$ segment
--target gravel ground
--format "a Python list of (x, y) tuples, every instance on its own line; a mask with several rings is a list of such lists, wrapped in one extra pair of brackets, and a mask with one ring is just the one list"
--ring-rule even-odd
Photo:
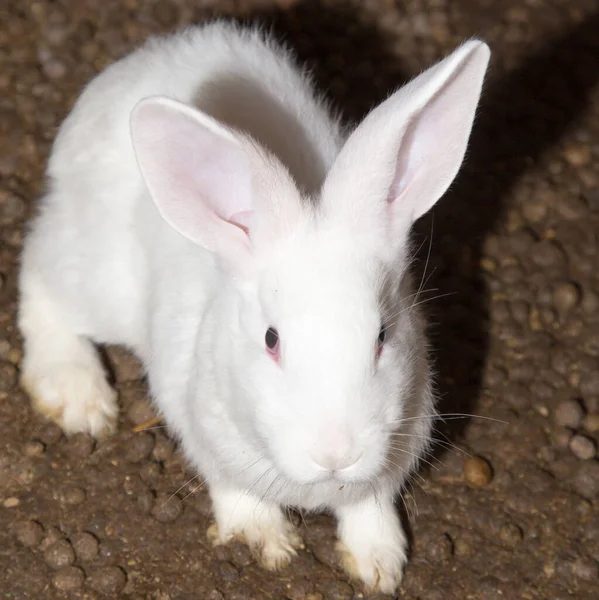
[(349, 600), (364, 597), (361, 589), (344, 578), (334, 553), (334, 528), (328, 516), (309, 517), (300, 525), (307, 545), (290, 567), (275, 575), (260, 571), (243, 545), (212, 548), (206, 538), (210, 508), (206, 493), (197, 487), (162, 426), (136, 434), (131, 428), (153, 416), (137, 364), (120, 349), (108, 349), (123, 407), (118, 435), (99, 444), (80, 434), (67, 440), (58, 428), (35, 417), (17, 381), (21, 350), (15, 326), (16, 268), (24, 225), (42, 185), (43, 166), (56, 129), (84, 82), (152, 33), (219, 14), (271, 20), (316, 70), (320, 82), (349, 118), (357, 118), (392, 89), (472, 35), (484, 37), (495, 54), (466, 166), (451, 192), (416, 228), (423, 249), (416, 270), (422, 275), (431, 234), (433, 239), (426, 277), (442, 412), (473, 413), (476, 417), (440, 421), (437, 447), (404, 500), (413, 553), (399, 597), (423, 600), (596, 598), (599, 578), (599, 268), (599, 5), (596, 0), (366, 0), (353, 2), (273, 0), (4, 0), (0, 12), (0, 505), (0, 590), (3, 598), (127, 598), (138, 600), (230, 599)]

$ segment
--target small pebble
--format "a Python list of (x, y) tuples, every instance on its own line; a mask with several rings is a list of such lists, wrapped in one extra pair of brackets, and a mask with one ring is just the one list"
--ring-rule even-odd
[(517, 230), (508, 237), (509, 245), (512, 251), (518, 254), (527, 254), (532, 246), (537, 240), (536, 236), (527, 228), (523, 228)]
[(159, 494), (156, 499), (154, 506), (151, 511), (151, 515), (158, 521), (164, 523), (168, 523), (174, 521), (180, 516), (183, 507), (180, 499), (175, 495)]
[(174, 451), (174, 446), (172, 442), (168, 439), (163, 436), (159, 436), (156, 441), (152, 454), (152, 456), (156, 461), (163, 462), (170, 460), (172, 458)]
[(8, 361), (0, 361), (0, 393), (6, 393), (12, 391), (16, 384), (18, 379), (18, 373), (16, 367)]
[(586, 165), (590, 162), (591, 154), (589, 145), (578, 143), (570, 143), (564, 149), (564, 157), (568, 163), (574, 167), (581, 167)]
[(526, 220), (530, 223), (536, 224), (544, 220), (547, 214), (547, 204), (544, 197), (538, 196), (532, 196), (523, 203), (521, 211), (524, 218)]
[(510, 381), (515, 382), (528, 383), (531, 381), (535, 380), (536, 373), (535, 369), (532, 364), (521, 361), (510, 366), (509, 371), (509, 377)]
[(151, 491), (146, 489), (137, 494), (137, 504), (141, 513), (144, 514), (150, 514), (155, 503), (155, 498)]
[(135, 425), (141, 425), (148, 422), (156, 416), (156, 414), (152, 406), (144, 399), (140, 399), (133, 402), (127, 411), (127, 415), (130, 421)]
[(67, 68), (64, 62), (56, 58), (50, 58), (50, 59), (42, 63), (42, 68), (43, 72), (47, 75), (49, 79), (60, 79), (64, 77), (67, 72)]
[(227, 582), (233, 582), (239, 579), (239, 572), (237, 568), (231, 563), (227, 561), (222, 561), (218, 563), (218, 568), (219, 574), (222, 579)]
[(311, 593), (314, 588), (314, 583), (306, 579), (295, 579), (290, 581), (288, 585), (286, 590), (285, 595), (286, 600), (305, 600), (307, 596)]
[(471, 556), (475, 551), (474, 545), (472, 540), (468, 534), (465, 534), (454, 540), (454, 554), (459, 557), (467, 557)]
[(578, 434), (570, 438), (569, 448), (576, 457), (582, 460), (589, 460), (595, 456), (596, 452), (596, 446), (594, 440), (582, 435)]
[(572, 429), (577, 429), (580, 425), (584, 416), (584, 411), (581, 405), (574, 400), (564, 400), (556, 408), (554, 414), (554, 419), (556, 424), (561, 427), (568, 427)]
[(8, 497), (10, 498), (5, 499), (3, 503), (4, 508), (14, 508), (20, 505), (20, 501), (19, 498), (15, 497)]
[(41, 456), (45, 451), (45, 447), (43, 443), (38, 440), (29, 440), (25, 445), (24, 450), (26, 455), (30, 457)]
[(70, 505), (77, 505), (82, 504), (85, 500), (86, 495), (84, 490), (76, 487), (72, 487), (65, 490), (62, 495), (62, 500), (65, 504)]
[(489, 484), (493, 477), (493, 472), (491, 466), (486, 460), (479, 457), (468, 458), (464, 463), (464, 476), (467, 482), (477, 487), (483, 487)]
[(552, 433), (551, 438), (553, 441), (553, 445), (561, 450), (567, 448), (570, 443), (570, 439), (572, 436), (572, 432), (568, 429), (562, 428)]
[(555, 393), (555, 389), (545, 383), (540, 381), (536, 381), (530, 386), (530, 390), (534, 397), (541, 402), (537, 402), (537, 407), (540, 414), (544, 417), (549, 417), (549, 410), (545, 404), (541, 404), (543, 401), (550, 402)]
[(537, 456), (543, 461), (547, 463), (553, 463), (556, 458), (556, 453), (554, 449), (549, 446), (544, 446), (537, 452)]
[(561, 333), (562, 333), (564, 337), (568, 337), (573, 340), (576, 338), (580, 338), (586, 326), (582, 319), (576, 317), (572, 317), (567, 321), (565, 322), (561, 329)]
[(502, 541), (507, 545), (511, 547), (515, 547), (518, 543), (522, 541), (523, 537), (523, 533), (520, 527), (511, 523), (509, 523), (502, 526), (499, 532), (499, 536)]
[(588, 315), (592, 315), (596, 313), (599, 309), (599, 295), (594, 292), (589, 290), (585, 290), (582, 298), (581, 307), (584, 313)]
[(519, 301), (511, 302), (510, 309), (513, 318), (518, 324), (523, 325), (527, 323), (529, 319), (530, 307), (527, 302)]
[(253, 562), (251, 552), (247, 544), (234, 542), (229, 545), (231, 557), (232, 562), (239, 568), (243, 568), (247, 566)]
[(26, 547), (31, 548), (36, 548), (41, 543), (43, 536), (43, 528), (37, 521), (26, 521), (18, 524), (16, 530), (17, 538), (20, 543)]
[(140, 462), (149, 457), (154, 448), (155, 442), (153, 435), (147, 432), (140, 432), (134, 434), (128, 442), (126, 447), (125, 456), (126, 460), (130, 462), (136, 463)]
[(49, 24), (44, 32), (44, 36), (51, 46), (61, 46), (64, 42), (68, 34), (68, 29), (65, 25), (59, 24)]
[(60, 439), (62, 435), (62, 430), (57, 424), (53, 423), (47, 423), (43, 428), (40, 433), (39, 438), (46, 446), (56, 444)]
[(75, 555), (71, 544), (66, 540), (62, 539), (55, 542), (44, 551), (44, 562), (50, 567), (54, 569), (58, 569), (65, 566), (71, 565), (75, 559)]
[(162, 468), (158, 463), (151, 461), (146, 461), (142, 463), (140, 470), (140, 476), (144, 483), (151, 487), (155, 487), (155, 485), (158, 481), (162, 472)]
[(594, 500), (599, 494), (599, 462), (595, 461), (585, 461), (580, 463), (579, 467), (572, 479), (575, 488), (583, 497)]
[[(124, 383), (129, 382), (138, 382), (143, 376), (143, 369), (141, 363), (130, 353), (121, 347), (113, 346), (108, 349), (108, 357), (116, 372), (117, 381)], [(137, 395), (140, 391), (141, 385), (136, 385), (131, 388), (124, 388), (122, 391), (123, 401), (127, 404), (126, 400), (131, 395)]]
[[(582, 520), (587, 521), (593, 517), (594, 511), (593, 504), (587, 500), (581, 500), (576, 509), (576, 513)], [(585, 530), (585, 535), (590, 532), (588, 526)]]
[(52, 545), (57, 541), (64, 539), (63, 533), (55, 526), (50, 525), (46, 527), (45, 536), (43, 540), (40, 545), (40, 550), (44, 552)]
[(5, 225), (11, 224), (18, 220), (22, 219), (25, 215), (26, 211), (26, 205), (24, 200), (16, 195), (7, 191), (0, 190), (0, 224)]
[(91, 572), (87, 581), (90, 587), (97, 592), (115, 597), (125, 586), (127, 579), (126, 575), (123, 570), (118, 567), (108, 566)]
[(535, 265), (542, 268), (549, 268), (563, 265), (566, 261), (565, 255), (562, 249), (556, 242), (549, 240), (543, 240), (533, 245), (531, 252), (531, 258)]
[(66, 566), (57, 570), (52, 579), (53, 586), (58, 590), (62, 592), (74, 592), (82, 588), (85, 578), (83, 571), (79, 568), (74, 566)]
[(562, 218), (566, 220), (574, 220), (583, 218), (588, 211), (588, 208), (584, 199), (584, 198), (579, 195), (569, 195), (561, 198), (557, 205), (556, 204), (557, 211)]
[(78, 560), (82, 562), (87, 562), (92, 560), (98, 556), (99, 550), (99, 543), (95, 536), (86, 532), (76, 534), (71, 538), (71, 542)]
[(530, 394), (527, 387), (517, 382), (510, 382), (504, 389), (505, 398), (509, 404), (519, 411), (525, 409), (530, 406), (531, 401)]
[(497, 270), (497, 264), (495, 260), (491, 258), (489, 258), (483, 257), (480, 261), (480, 265), (483, 270), (488, 272), (491, 273)]
[(554, 290), (553, 295), (553, 305), (559, 314), (564, 314), (575, 308), (580, 303), (581, 297), (580, 289), (575, 285), (568, 282), (559, 284)]
[(80, 459), (84, 459), (91, 455), (94, 449), (94, 441), (88, 434), (82, 433), (77, 433), (70, 437), (68, 441), (68, 451), (71, 456)]
[(579, 557), (570, 564), (570, 568), (574, 577), (582, 579), (582, 580), (591, 582), (593, 581), (597, 582), (599, 578), (599, 562), (581, 557)]
[(599, 396), (587, 396), (583, 401), (584, 407), (587, 413), (594, 415), (599, 413)]
[(453, 541), (451, 539), (448, 535), (443, 535), (438, 538), (431, 540), (427, 543), (426, 554), (427, 558), (434, 564), (439, 564), (449, 559), (453, 553), (454, 549)]
[(179, 453), (175, 453), (169, 460), (165, 460), (163, 464), (165, 471), (175, 474), (176, 473), (185, 474), (187, 469), (187, 463), (184, 457)]
[(137, 474), (133, 474), (125, 476), (125, 480), (123, 483), (123, 489), (128, 495), (137, 496), (141, 492), (148, 488)]
[(599, 414), (588, 414), (583, 420), (582, 424), (585, 430), (591, 433), (595, 433), (599, 431)]
[(580, 385), (580, 389), (584, 397), (588, 397), (599, 396), (599, 370), (586, 373), (581, 377)]

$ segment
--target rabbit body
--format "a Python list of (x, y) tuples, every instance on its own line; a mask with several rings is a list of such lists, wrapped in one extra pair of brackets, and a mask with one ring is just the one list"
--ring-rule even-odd
[[(286, 563), (302, 544), (280, 507), (332, 510), (339, 521), (340, 550), (347, 570), (370, 586), (390, 593), (398, 586), (406, 556), (406, 541), (392, 501), (427, 448), (434, 409), (424, 331), (408, 272), (410, 224), (444, 193), (462, 161), (488, 56), (485, 44), (472, 42), (389, 98), (349, 136), (286, 51), (259, 32), (217, 23), (154, 40), (105, 70), (87, 86), (59, 131), (48, 166), (48, 187), (27, 237), (22, 258), (19, 323), (24, 339), (23, 383), (38, 410), (60, 423), (67, 433), (85, 431), (99, 436), (113, 428), (118, 414), (115, 393), (109, 386), (93, 344), (124, 344), (143, 361), (154, 401), (211, 492), (216, 522), (208, 534), (216, 544), (241, 535), (264, 567), (274, 569)], [(438, 128), (448, 141), (441, 155), (429, 141)]]

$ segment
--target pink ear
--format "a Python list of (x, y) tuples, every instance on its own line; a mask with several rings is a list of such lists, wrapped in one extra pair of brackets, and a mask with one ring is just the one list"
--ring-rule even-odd
[[(457, 174), (464, 157), (490, 54), (489, 48), (483, 42), (471, 41), (403, 87), (370, 113), (349, 138), (331, 169), (323, 188), (323, 203), (335, 218), (347, 218), (360, 227), (370, 227), (372, 233), (385, 243), (400, 244), (413, 222), (432, 207), (445, 192)], [(387, 236), (375, 229), (387, 228)]]
[(233, 263), (240, 262), (251, 249), (248, 232), (253, 212), (252, 175), (249, 158), (237, 136), (210, 117), (181, 103), (166, 98), (155, 97), (140, 101), (131, 114), (131, 137), (140, 169), (151, 196), (163, 218), (180, 234)]

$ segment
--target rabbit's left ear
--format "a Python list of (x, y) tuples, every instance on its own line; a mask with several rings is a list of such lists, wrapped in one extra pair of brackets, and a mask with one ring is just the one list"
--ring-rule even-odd
[(243, 272), (248, 268), (256, 244), (264, 243), (283, 234), (286, 227), (297, 220), (295, 215), (300, 209), (299, 195), (290, 177), (283, 167), (236, 133), (206, 114), (194, 108), (164, 97), (152, 97), (141, 101), (134, 109), (131, 116), (131, 138), (140, 170), (150, 194), (160, 214), (171, 227), (188, 239), (214, 253), (237, 272)]
[(238, 255), (250, 251), (246, 223), (253, 211), (250, 162), (238, 139), (216, 121), (198, 111), (167, 98), (154, 97), (141, 101), (135, 108), (131, 117), (131, 130), (132, 140), (139, 166), (151, 196), (163, 218), (182, 235), (211, 251), (219, 253), (223, 251)]
[(464, 157), (490, 55), (489, 47), (481, 41), (470, 41), (392, 95), (370, 113), (351, 135), (336, 160), (323, 186), (322, 195), (323, 208), (336, 220), (343, 216), (359, 228), (367, 227), (385, 242), (392, 245), (403, 240), (413, 222), (431, 208), (445, 192), (457, 174)]

